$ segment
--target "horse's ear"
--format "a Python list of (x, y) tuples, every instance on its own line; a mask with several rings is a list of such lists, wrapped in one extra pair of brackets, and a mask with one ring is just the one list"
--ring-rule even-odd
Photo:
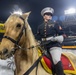
[(31, 12), (32, 11), (25, 13), (21, 16), (25, 19), (27, 18), (27, 20), (29, 16)]
[(24, 13), (22, 16), (25, 20), (25, 27), (27, 28), (28, 26), (29, 31), (31, 29), (29, 23), (28, 22), (28, 18), (31, 12), (26, 12), (28, 13)]

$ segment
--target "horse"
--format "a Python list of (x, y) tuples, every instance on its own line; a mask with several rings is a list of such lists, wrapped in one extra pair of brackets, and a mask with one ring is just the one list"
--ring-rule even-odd
[[(27, 12), (21, 15), (17, 14), (11, 14), (6, 21), (4, 25), (5, 31), (5, 32), (0, 45), (0, 58), (2, 59), (6, 59), (13, 55), (14, 55), (14, 56), (16, 67), (15, 75), (25, 75), (25, 74), (30, 68), (35, 62), (36, 64), (37, 59), (39, 59), (38, 48), (37, 46), (39, 45), (35, 38), (31, 28), (28, 22), (28, 17), (29, 19), (30, 12)], [(53, 75), (45, 71), (40, 62), (39, 62), (36, 67), (35, 66), (32, 70), (29, 74), (26, 75)], [(76, 56), (74, 54), (70, 53), (66, 52), (68, 53), (63, 53), (66, 55), (72, 60), (76, 68)], [(69, 75), (68, 73), (67, 75)], [(71, 73), (70, 75), (72, 75)]]

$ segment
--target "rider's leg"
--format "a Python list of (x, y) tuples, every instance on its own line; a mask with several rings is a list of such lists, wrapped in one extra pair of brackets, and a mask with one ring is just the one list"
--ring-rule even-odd
[(55, 69), (56, 75), (64, 75), (63, 70), (61, 59), (61, 57), (62, 49), (59, 47), (54, 47), (50, 48), (50, 53), (52, 57), (53, 62), (55, 66)]
[(57, 75), (64, 75), (63, 69), (61, 61), (59, 61), (55, 66), (55, 71)]

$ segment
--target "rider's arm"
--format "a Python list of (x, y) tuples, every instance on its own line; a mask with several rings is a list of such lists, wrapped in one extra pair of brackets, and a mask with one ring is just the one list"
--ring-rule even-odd
[(51, 40), (52, 41), (56, 41), (60, 43), (62, 43), (64, 39), (64, 35), (63, 37), (64, 33), (64, 31), (62, 27), (63, 26), (58, 25), (60, 24), (58, 23), (55, 24), (55, 28), (57, 35), (58, 36), (54, 36)]

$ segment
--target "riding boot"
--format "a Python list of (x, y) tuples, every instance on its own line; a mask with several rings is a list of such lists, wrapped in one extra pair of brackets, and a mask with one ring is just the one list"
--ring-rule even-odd
[(63, 69), (61, 61), (60, 61), (55, 65), (55, 69), (56, 75), (64, 75)]

